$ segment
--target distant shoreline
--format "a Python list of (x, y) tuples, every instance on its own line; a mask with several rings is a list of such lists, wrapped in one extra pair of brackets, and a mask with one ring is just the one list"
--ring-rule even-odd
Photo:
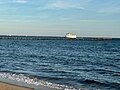
[[(0, 39), (7, 39), (20, 40), (62, 40), (69, 39), (65, 37), (53, 36), (24, 36), (10, 35), (0, 35)], [(116, 38), (104, 37), (78, 37), (75, 39), (70, 39), (73, 40), (115, 40), (113, 39), (117, 40), (115, 39), (120, 39), (120, 38)]]

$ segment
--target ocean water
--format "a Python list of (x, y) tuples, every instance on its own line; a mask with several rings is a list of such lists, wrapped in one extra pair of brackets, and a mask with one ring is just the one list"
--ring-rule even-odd
[(19, 40), (9, 39), (0, 39), (0, 78), (6, 78), (19, 81), (25, 82), (30, 84), (41, 85), (45, 85), (49, 87), (53, 87), (58, 89), (67, 90), (81, 90), (79, 89), (86, 90), (120, 90), (120, 39), (110, 40), (79, 40), (57, 39), (53, 39), (45, 38), (47, 39), (35, 40), (23, 40), (17, 39)]

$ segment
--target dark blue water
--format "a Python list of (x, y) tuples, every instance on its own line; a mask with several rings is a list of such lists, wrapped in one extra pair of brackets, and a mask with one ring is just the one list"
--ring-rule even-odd
[(47, 81), (58, 84), (64, 85), (71, 86), (77, 89), (81, 88), (85, 88), (88, 90), (98, 90), (96, 89), (105, 90), (120, 90), (120, 40), (105, 40), (101, 41), (87, 40), (65, 40), (67, 39), (61, 40), (14, 40), (10, 39), (4, 40), (6, 39), (1, 39), (0, 42), (0, 69), (1, 73), (6, 72), (20, 74), (20, 73), (34, 77), (38, 79)]

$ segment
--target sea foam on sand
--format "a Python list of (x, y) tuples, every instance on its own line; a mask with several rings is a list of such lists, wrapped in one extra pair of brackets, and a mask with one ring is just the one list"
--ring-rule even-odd
[(28, 84), (29, 85), (33, 85), (39, 87), (39, 86), (43, 86), (51, 88), (57, 90), (78, 90), (74, 88), (69, 86), (64, 85), (56, 84), (49, 82), (41, 80), (36, 79), (38, 78), (32, 78), (34, 77), (31, 78), (22, 74), (18, 74), (10, 73), (3, 72), (1, 73), (0, 74), (0, 78), (1, 78), (14, 81), (19, 83), (19, 82)]

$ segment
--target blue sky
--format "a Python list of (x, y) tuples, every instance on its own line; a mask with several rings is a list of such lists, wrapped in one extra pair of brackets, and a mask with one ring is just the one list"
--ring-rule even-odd
[(51, 35), (58, 36), (64, 36), (67, 32), (71, 32), (75, 33), (79, 36), (86, 36), (105, 37), (120, 37), (120, 0), (0, 0), (0, 34), (9, 35), (40, 35), (47, 36), (45, 35), (53, 36)]

